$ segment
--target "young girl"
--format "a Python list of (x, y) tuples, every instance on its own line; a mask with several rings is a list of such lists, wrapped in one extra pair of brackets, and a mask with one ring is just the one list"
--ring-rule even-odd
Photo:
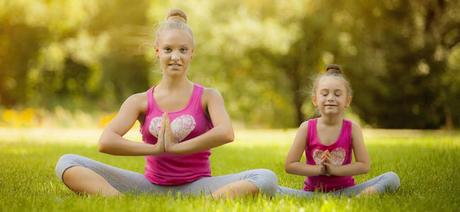
[[(99, 151), (115, 155), (145, 156), (146, 163), (144, 175), (104, 164), (81, 156), (69, 154), (61, 157), (56, 166), (56, 174), (70, 189), (77, 193), (98, 194), (110, 196), (125, 193), (152, 193), (156, 194), (177, 193), (197, 195), (198, 194), (208, 194), (214, 197), (232, 197), (253, 194), (260, 192), (267, 195), (273, 195), (277, 188), (277, 179), (274, 173), (265, 169), (252, 170), (223, 176), (211, 177), (209, 157), (210, 149), (232, 141), (234, 137), (231, 121), (224, 106), (223, 98), (217, 90), (204, 87), (190, 81), (187, 77), (188, 67), (192, 59), (194, 50), (194, 41), (191, 29), (187, 26), (185, 13), (180, 10), (172, 10), (157, 31), (155, 43), (156, 56), (159, 61), (162, 73), (162, 78), (160, 82), (145, 92), (132, 95), (123, 103), (117, 115), (109, 124), (102, 134), (99, 141)], [(122, 137), (134, 124), (137, 119), (141, 124), (141, 132), (144, 143), (134, 142)]]
[[(344, 111), (350, 105), (352, 98), (352, 91), (348, 81), (344, 77), (338, 65), (329, 65), (325, 73), (317, 77), (313, 84), (312, 97), (312, 102), (322, 116), (318, 118), (308, 120), (301, 124), (288, 154), (285, 167), (286, 172), (307, 177), (304, 183), (304, 190), (296, 190), (284, 187), (279, 187), (278, 192), (282, 195), (310, 196), (317, 192), (329, 192), (333, 194), (349, 196), (389, 192), (395, 192), (400, 186), (399, 176), (393, 172), (388, 172), (356, 186), (353, 176), (367, 173), (370, 168), (370, 160), (363, 139), (360, 127), (356, 124), (344, 118)], [(301, 163), (300, 160), (304, 151), (306, 155), (306, 164)], [(355, 157), (355, 162), (352, 162), (352, 151)]]

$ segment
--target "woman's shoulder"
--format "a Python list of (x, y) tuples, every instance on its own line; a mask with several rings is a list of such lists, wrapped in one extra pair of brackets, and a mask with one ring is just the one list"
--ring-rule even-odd
[(146, 101), (147, 99), (147, 91), (143, 92), (137, 93), (130, 95), (127, 99), (127, 101), (132, 101), (136, 102), (141, 101)]
[(141, 111), (145, 111), (147, 107), (148, 103), (147, 90), (146, 92), (142, 92), (133, 94), (128, 97), (123, 104), (123, 105), (128, 106), (134, 108), (136, 108)]
[(223, 98), (220, 92), (215, 88), (205, 87), (203, 85), (203, 97), (202, 95), (203, 100), (207, 101), (207, 100), (215, 98)]

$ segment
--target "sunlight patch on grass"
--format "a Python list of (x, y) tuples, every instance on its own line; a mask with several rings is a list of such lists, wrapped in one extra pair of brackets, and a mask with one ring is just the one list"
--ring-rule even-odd
[[(0, 128), (0, 143), (22, 142), (24, 141), (38, 143), (58, 143), (73, 144), (96, 145), (103, 129), (99, 128), (6, 128)], [(365, 143), (371, 145), (384, 145), (388, 146), (407, 145), (426, 145), (435, 148), (446, 145), (453, 147), (460, 147), (459, 133), (455, 131), (452, 132), (439, 130), (399, 130), (377, 129), (363, 129)], [(291, 145), (298, 129), (274, 130), (259, 130), (235, 129), (235, 141), (227, 145), (231, 146), (251, 148), (261, 146), (271, 146), (282, 147)], [(124, 137), (131, 140), (141, 142), (142, 140), (138, 125), (127, 133)]]

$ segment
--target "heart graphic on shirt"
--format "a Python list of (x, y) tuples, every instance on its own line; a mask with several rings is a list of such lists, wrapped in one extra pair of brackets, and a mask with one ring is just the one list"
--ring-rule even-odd
[[(170, 127), (171, 125), (171, 130), (175, 138), (179, 141), (181, 141), (187, 137), (195, 128), (196, 124), (195, 119), (190, 115), (186, 114), (178, 117), (171, 122)], [(158, 138), (158, 134), (161, 127), (162, 116), (159, 117), (156, 117), (151, 120), (149, 128), (149, 132), (154, 136)]]
[[(332, 164), (335, 165), (342, 165), (345, 159), (345, 155), (346, 153), (344, 149), (342, 148), (337, 148), (331, 151), (330, 152), (330, 159)], [(313, 158), (316, 164), (320, 164), (321, 158), (321, 157), (324, 152), (323, 150), (315, 149), (313, 152)]]

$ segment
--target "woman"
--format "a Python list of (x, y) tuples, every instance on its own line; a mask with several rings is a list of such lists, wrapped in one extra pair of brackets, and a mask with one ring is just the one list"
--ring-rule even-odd
[[(252, 170), (223, 176), (211, 177), (209, 161), (210, 149), (224, 144), (233, 141), (234, 137), (231, 121), (224, 106), (223, 98), (217, 90), (204, 87), (190, 81), (187, 77), (188, 67), (192, 59), (194, 50), (194, 41), (191, 29), (187, 26), (185, 13), (180, 10), (171, 10), (168, 15), (166, 21), (161, 24), (156, 33), (155, 48), (157, 58), (163, 75), (159, 83), (145, 92), (132, 95), (123, 103), (117, 115), (108, 125), (100, 137), (99, 150), (105, 153), (116, 155), (141, 155), (146, 156), (145, 175), (114, 167), (77, 155), (63, 155), (56, 166), (56, 174), (70, 189), (78, 193), (95, 194), (110, 196), (126, 193), (153, 193), (157, 194), (178, 193), (195, 195), (200, 194), (207, 194), (217, 198), (222, 197), (233, 197), (254, 194), (260, 192), (267, 195), (274, 195), (277, 188), (277, 177), (272, 171), (264, 169)], [(144, 143), (140, 143), (127, 140), (123, 136), (134, 124), (137, 119), (141, 124), (141, 131)]]

